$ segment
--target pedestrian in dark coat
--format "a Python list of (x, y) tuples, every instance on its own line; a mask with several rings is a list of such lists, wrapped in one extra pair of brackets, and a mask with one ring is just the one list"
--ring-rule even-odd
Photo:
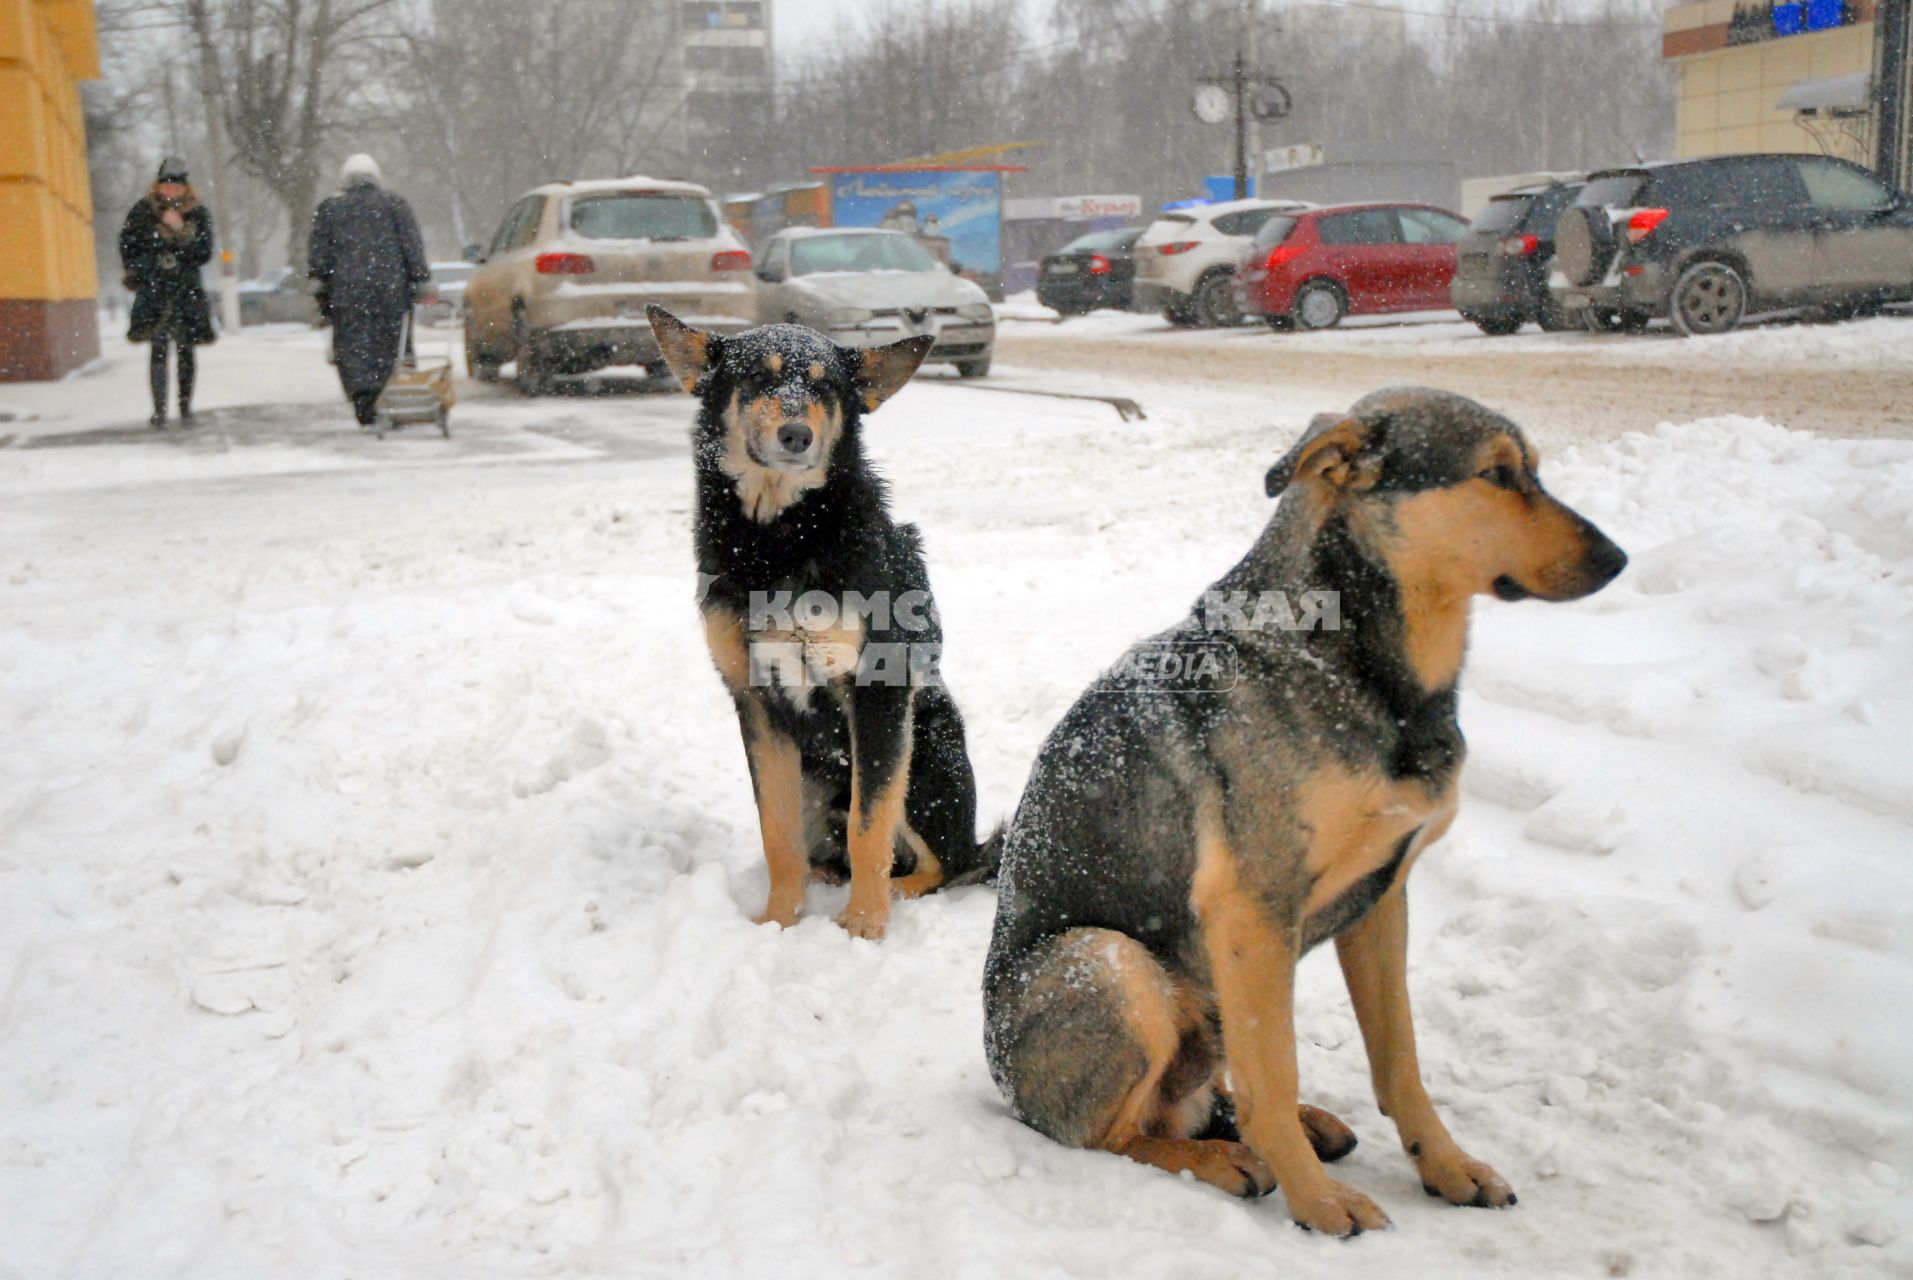
[(333, 326), (335, 359), (340, 380), (362, 426), (376, 422), (376, 404), (399, 359), (403, 323), (419, 290), (430, 278), (417, 221), (405, 200), (381, 187), (378, 167), (369, 155), (354, 155), (342, 167), (343, 190), (319, 204), (308, 247), (310, 275), (318, 282), (320, 310)]
[(199, 271), (212, 258), (214, 238), (212, 218), (188, 182), (189, 175), (184, 161), (169, 157), (161, 165), (152, 189), (128, 212), (118, 241), (126, 288), (135, 295), (130, 313), (129, 341), (151, 343), (150, 372), (154, 411), (150, 422), (156, 429), (165, 426), (169, 347), (177, 349), (179, 414), (182, 424), (190, 423), (196, 370), (194, 346), (214, 343), (216, 336)]

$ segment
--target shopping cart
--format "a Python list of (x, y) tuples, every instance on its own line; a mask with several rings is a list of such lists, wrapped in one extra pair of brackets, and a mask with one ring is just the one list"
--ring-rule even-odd
[(443, 356), (433, 355), (421, 359), (414, 351), (412, 314), (408, 311), (404, 319), (401, 336), (401, 362), (380, 396), (374, 434), (382, 439), (388, 430), (416, 424), (434, 424), (445, 439), (450, 437), (449, 416), (456, 399), (453, 381), (453, 358), (449, 343)]

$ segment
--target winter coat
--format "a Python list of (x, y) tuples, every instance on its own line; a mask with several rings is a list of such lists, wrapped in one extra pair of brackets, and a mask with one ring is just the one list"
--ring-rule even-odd
[(315, 214), (309, 247), (309, 273), (318, 283), (322, 309), (334, 328), (334, 349), (341, 381), (348, 392), (381, 391), (397, 363), (401, 320), (410, 310), (416, 290), (430, 278), (419, 230), (412, 211), (402, 198), (371, 183), (361, 183), (323, 201)]
[(193, 201), (181, 208), (184, 226), (180, 233), (167, 233), (155, 198), (149, 195), (134, 205), (126, 217), (118, 242), (126, 287), (134, 293), (128, 336), (132, 342), (148, 342), (158, 335), (170, 336), (182, 344), (207, 345), (217, 339), (199, 270), (210, 261), (213, 251), (213, 224), (209, 210)]

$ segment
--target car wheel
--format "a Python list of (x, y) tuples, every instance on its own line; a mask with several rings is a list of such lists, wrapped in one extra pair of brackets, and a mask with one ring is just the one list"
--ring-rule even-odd
[(521, 312), (514, 314), (513, 331), (513, 348), (516, 367), (515, 383), (521, 394), (534, 397), (546, 394), (549, 389), (549, 376), (538, 350), (534, 333)]
[(499, 367), (497, 363), (485, 360), (471, 331), (468, 327), (465, 334), (465, 355), (468, 374), (480, 382), (495, 383), (499, 377)]
[(1304, 286), (1293, 300), (1290, 316), (1296, 327), (1307, 330), (1327, 329), (1338, 325), (1346, 313), (1346, 302), (1339, 288), (1328, 281), (1314, 281)]
[(1560, 306), (1550, 299), (1542, 304), (1536, 319), (1541, 329), (1545, 332), (1553, 333), (1577, 330), (1586, 327), (1583, 312), (1576, 310), (1572, 311)]
[(1485, 335), (1495, 337), (1512, 335), (1522, 327), (1524, 321), (1520, 316), (1468, 317)]
[(1734, 268), (1722, 262), (1708, 261), (1694, 264), (1683, 271), (1677, 280), (1671, 298), (1670, 314), (1676, 329), (1685, 336), (1713, 335), (1729, 332), (1738, 325), (1746, 309), (1746, 289), (1744, 280)]
[(973, 360), (956, 362), (955, 366), (960, 378), (967, 379), (981, 378), (989, 373), (992, 361), (992, 354), (987, 354), (980, 358)]
[(1195, 311), (1202, 324), (1209, 327), (1230, 328), (1239, 326), (1243, 320), (1243, 315), (1235, 300), (1233, 274), (1229, 272), (1217, 272), (1203, 280), (1198, 289), (1195, 302)]

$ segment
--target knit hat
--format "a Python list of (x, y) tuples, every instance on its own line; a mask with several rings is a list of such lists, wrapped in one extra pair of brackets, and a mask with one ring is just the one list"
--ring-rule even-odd
[(347, 158), (342, 165), (340, 173), (342, 185), (349, 187), (363, 183), (377, 183), (381, 181), (382, 175), (378, 164), (369, 154), (357, 153)]
[(164, 183), (174, 182), (179, 183), (187, 183), (189, 175), (187, 164), (184, 160), (175, 156), (168, 156), (162, 160), (158, 170), (156, 181)]

